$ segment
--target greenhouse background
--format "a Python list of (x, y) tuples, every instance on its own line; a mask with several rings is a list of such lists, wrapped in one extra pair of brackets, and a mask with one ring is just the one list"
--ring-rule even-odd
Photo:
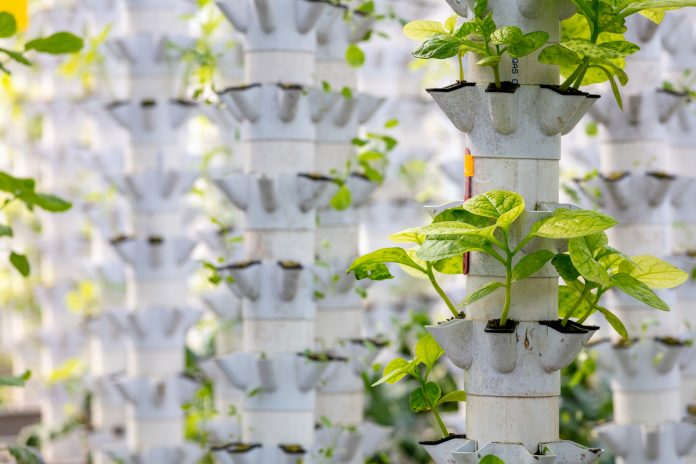
[(0, 463), (39, 464), (582, 464), (696, 464), (696, 159), (696, 0), (0, 0), (0, 245)]

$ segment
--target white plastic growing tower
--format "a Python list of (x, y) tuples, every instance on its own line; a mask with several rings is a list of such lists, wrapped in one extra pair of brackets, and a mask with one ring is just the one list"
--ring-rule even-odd
[[(380, 436), (386, 439), (385, 432), (372, 424), (363, 424), (364, 408), (364, 383), (361, 374), (378, 354), (380, 342), (364, 338), (364, 303), (357, 291), (355, 278), (344, 271), (359, 254), (359, 209), (378, 185), (358, 173), (352, 140), (358, 135), (359, 126), (367, 121), (379, 107), (383, 100), (357, 91), (357, 73), (347, 62), (345, 56), (349, 45), (359, 42), (370, 30), (375, 20), (371, 16), (353, 11), (343, 5), (325, 7), (317, 27), (318, 44), (316, 68), (316, 87), (330, 86), (331, 105), (317, 127), (315, 169), (325, 175), (342, 177), (351, 196), (351, 206), (340, 211), (329, 205), (323, 206), (318, 212), (316, 244), (316, 257), (323, 264), (317, 267), (316, 283), (317, 305), (316, 339), (321, 348), (346, 359), (328, 372), (318, 390), (315, 416), (318, 423), (324, 423), (316, 448), (332, 451), (332, 462), (345, 463), (362, 462), (376, 451), (371, 443), (380, 443)], [(350, 98), (341, 94), (345, 88), (350, 90)]]
[[(666, 258), (670, 253), (668, 229), (671, 197), (675, 179), (668, 171), (666, 151), (666, 124), (684, 102), (683, 96), (661, 90), (659, 69), (661, 48), (657, 25), (639, 15), (629, 18), (627, 39), (641, 46), (641, 51), (626, 59), (626, 70), (632, 79), (623, 92), (624, 112), (615, 106), (609, 93), (591, 112), (600, 125), (600, 176), (591, 183), (602, 192), (597, 201), (606, 212), (617, 219), (620, 224), (608, 232), (611, 242), (631, 256), (648, 255)], [(599, 438), (620, 463), (680, 463), (683, 456), (693, 450), (696, 428), (682, 421), (683, 411), (681, 406), (679, 360), (685, 348), (679, 340), (682, 331), (675, 311), (665, 314), (657, 314), (650, 308), (637, 302), (627, 295), (612, 291), (607, 294), (606, 306), (624, 320), (631, 341), (618, 343), (618, 337), (600, 347), (600, 361), (611, 373), (614, 410), (614, 422), (598, 428)], [(663, 297), (671, 306), (675, 302), (671, 292)]]
[[(81, 185), (79, 180), (84, 178), (84, 156), (86, 152), (80, 132), (76, 130), (86, 118), (81, 107), (82, 89), (78, 83), (59, 75), (58, 70), (61, 60), (51, 57), (42, 57), (39, 61), (42, 69), (36, 75), (37, 100), (32, 115), (41, 118), (41, 140), (36, 148), (41, 159), (39, 176), (41, 187), (71, 201), (74, 207), (62, 215), (43, 215), (39, 248), (41, 253), (40, 271), (42, 284), (36, 295), (42, 311), (42, 330), (40, 336), (43, 347), (41, 355), (41, 375), (47, 384), (41, 399), (42, 427), (45, 433), (41, 456), (50, 464), (77, 464), (85, 461), (87, 453), (84, 431), (80, 426), (67, 433), (60, 433), (66, 426), (81, 416), (86, 385), (70, 388), (56, 373), (72, 371), (68, 366), (81, 366), (70, 375), (79, 375), (79, 371), (86, 367), (86, 338), (81, 326), (82, 315), (71, 310), (66, 297), (88, 273), (89, 246), (84, 231), (86, 224), (81, 205)], [(63, 2), (50, 2), (34, 18), (33, 28), (43, 34), (65, 30), (72, 31), (81, 30), (85, 23), (85, 15), (75, 9), (71, 1)]]
[(242, 135), (245, 152), (245, 173), (221, 179), (218, 184), (230, 201), (246, 213), (244, 241), (247, 261), (228, 265), (222, 269), (223, 275), (233, 277), (232, 289), (243, 301), (242, 310), (245, 351), (217, 358), (216, 362), (230, 384), (246, 393), (242, 409), (242, 431), (236, 442), (214, 449), (218, 462), (273, 463), (296, 462), (302, 460), (314, 442), (316, 387), (331, 358), (305, 354), (315, 346), (316, 305), (313, 299), (313, 266), (315, 249), (316, 209), (335, 188), (332, 179), (314, 175), (316, 125), (335, 98), (313, 88), (317, 42), (316, 25), (328, 2), (301, 0), (227, 0), (217, 2), (225, 16), (244, 37), (245, 75), (247, 86), (227, 88), (219, 94), (228, 111), (243, 120)]
[(112, 39), (113, 50), (128, 64), (129, 100), (111, 103), (108, 108), (113, 118), (129, 132), (130, 142), (123, 175), (114, 177), (115, 186), (128, 200), (131, 207), (130, 235), (116, 238), (111, 242), (127, 267), (127, 311), (113, 311), (112, 317), (128, 337), (126, 378), (117, 382), (116, 387), (126, 403), (127, 449), (107, 451), (110, 455), (127, 463), (138, 462), (194, 464), (200, 457), (202, 451), (184, 441), (184, 415), (181, 406), (197, 388), (197, 383), (182, 374), (185, 367), (185, 335), (200, 315), (188, 302), (187, 279), (195, 264), (190, 258), (195, 243), (187, 237), (186, 226), (188, 217), (183, 199), (197, 175), (187, 167), (183, 128), (193, 105), (176, 99), (181, 70), (172, 54), (172, 43), (187, 44), (186, 23), (182, 18), (190, 6), (184, 1), (131, 0), (126, 2), (128, 28), (126, 35)]
[[(553, 268), (545, 267), (539, 274), (512, 290), (511, 328), (499, 329), (490, 326), (490, 321), (499, 318), (503, 307), (502, 294), (494, 294), (466, 308), (466, 318), (458, 318), (428, 328), (454, 364), (465, 370), (466, 410), (466, 436), (454, 435), (439, 441), (422, 443), (437, 463), (478, 463), (485, 455), (495, 455), (507, 463), (591, 463), (597, 460), (602, 451), (559, 440), (560, 369), (572, 361), (597, 328), (582, 326), (570, 331), (550, 321), (558, 320), (558, 276)], [(535, 55), (501, 64), (501, 79), (518, 84), (514, 89), (502, 92), (488, 86), (493, 80), (490, 71), (471, 65), (467, 82), (440, 89), (429, 89), (430, 94), (456, 127), (467, 134), (467, 146), (473, 155), (469, 179), (472, 196), (496, 189), (516, 191), (524, 197), (528, 209), (511, 236), (522, 237), (532, 224), (559, 206), (559, 166), (561, 135), (570, 131), (598, 98), (587, 94), (564, 94), (549, 86), (559, 84), (558, 70), (538, 63)], [(496, 24), (519, 26), (524, 32), (547, 31), (552, 43), (559, 40), (560, 20), (573, 14), (572, 2), (560, 0), (489, 1)], [(500, 281), (504, 275), (502, 267), (485, 255), (471, 253), (466, 286), (469, 293), (492, 281)], [(465, 15), (465, 0), (446, 0), (458, 14)], [(542, 244), (531, 242), (522, 250), (525, 254), (535, 251)]]
[[(669, 249), (676, 265), (689, 272), (695, 268), (694, 251), (696, 247), (696, 211), (691, 200), (696, 192), (696, 169), (694, 169), (693, 157), (696, 152), (696, 120), (692, 103), (680, 108), (668, 125), (669, 142), (667, 150), (667, 160), (668, 172), (679, 174), (671, 199), (669, 222)], [(664, 79), (676, 91), (687, 91), (693, 89), (696, 66), (696, 49), (693, 44), (696, 34), (694, 30), (696, 18), (690, 9), (667, 17), (661, 38), (663, 49), (662, 62)], [(673, 310), (686, 340), (693, 340), (696, 320), (694, 316), (694, 307), (696, 303), (696, 288), (693, 278), (674, 290)], [(688, 353), (682, 361), (681, 396), (682, 415), (687, 415), (693, 420), (693, 406), (696, 402), (696, 365), (693, 361), (693, 348), (689, 348)], [(696, 458), (692, 455), (684, 459), (684, 463), (696, 463)]]

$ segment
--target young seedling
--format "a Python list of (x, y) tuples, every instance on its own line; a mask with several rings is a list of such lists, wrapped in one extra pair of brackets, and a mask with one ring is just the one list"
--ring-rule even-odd
[(469, 51), (478, 54), (481, 58), (476, 65), (492, 67), (495, 87), (499, 89), (502, 85), (500, 78), (500, 65), (502, 57), (506, 54), (513, 58), (519, 58), (529, 55), (544, 45), (549, 39), (548, 33), (541, 31), (532, 32), (525, 34), (520, 28), (513, 26), (497, 27), (493, 19), (492, 12), (488, 12), (488, 0), (476, 0), (474, 6), (474, 18), (457, 27), (457, 15), (450, 16), (442, 25), (435, 21), (419, 20), (408, 23), (404, 28), (404, 34), (414, 40), (423, 40), (423, 43), (412, 53), (415, 57), (423, 59), (447, 59), (457, 56), (459, 65), (459, 81), (464, 82), (463, 58)]
[(561, 86), (561, 90), (578, 89), (583, 85), (609, 81), (618, 106), (622, 109), (622, 101), (617, 80), (623, 87), (628, 83), (629, 77), (622, 68), (624, 58), (637, 52), (640, 48), (635, 44), (623, 39), (623, 34), (627, 31), (626, 18), (638, 13), (657, 23), (661, 22), (666, 11), (689, 6), (696, 6), (696, 0), (652, 0), (636, 1), (572, 0), (577, 9), (577, 14), (564, 22), (564, 37), (560, 44), (551, 45), (543, 50), (539, 57), (539, 62), (560, 66), (562, 74), (567, 77)]
[[(651, 289), (676, 287), (688, 279), (688, 274), (657, 258), (647, 256), (629, 257), (609, 246), (605, 231), (618, 223), (614, 219), (598, 211), (560, 209), (532, 225), (528, 232), (514, 244), (510, 230), (525, 210), (524, 198), (513, 192), (497, 190), (476, 196), (466, 201), (461, 207), (449, 209), (436, 216), (431, 225), (407, 230), (391, 237), (393, 241), (416, 243), (416, 247), (408, 250), (393, 248), (378, 250), (356, 260), (349, 270), (355, 272), (356, 277), (380, 280), (392, 278), (385, 263), (397, 263), (408, 269), (413, 269), (430, 277), (435, 289), (447, 303), (456, 318), (459, 314), (434, 279), (433, 269), (446, 273), (457, 274), (462, 273), (462, 254), (476, 252), (487, 254), (503, 265), (505, 272), (504, 282), (492, 281), (467, 296), (461, 306), (474, 303), (502, 289), (506, 292), (499, 323), (502, 328), (507, 324), (512, 301), (512, 287), (537, 273), (550, 261), (567, 284), (561, 290), (563, 324), (576, 317), (581, 324), (595, 311), (601, 311), (619, 334), (627, 336), (626, 329), (618, 318), (599, 304), (601, 296), (611, 288), (615, 288), (654, 308), (665, 310), (670, 309)], [(568, 252), (561, 253), (548, 249), (537, 250), (517, 259), (524, 247), (536, 238), (568, 241)]]
[(637, 256), (629, 257), (608, 245), (607, 235), (603, 232), (569, 240), (568, 253), (556, 255), (551, 262), (565, 281), (565, 286), (561, 286), (559, 293), (560, 302), (559, 306), (564, 325), (571, 319), (576, 319), (581, 324), (596, 311), (601, 312), (609, 323), (622, 337), (627, 338), (628, 333), (624, 325), (618, 317), (606, 308), (599, 304), (602, 295), (614, 288), (651, 307), (664, 311), (669, 311), (669, 306), (652, 290), (674, 288), (688, 280), (688, 274), (666, 262), (651, 256)]
[(432, 335), (427, 334), (419, 339), (415, 348), (415, 357), (410, 360), (397, 358), (388, 363), (383, 372), (383, 377), (372, 385), (373, 387), (384, 383), (395, 384), (408, 375), (417, 380), (419, 385), (410, 394), (409, 402), (411, 410), (416, 413), (421, 412), (432, 411), (443, 437), (449, 436), (449, 432), (443, 421), (439, 412), (439, 408), (442, 404), (450, 402), (460, 402), (466, 400), (466, 393), (460, 390), (451, 392), (443, 395), (442, 390), (439, 384), (428, 379), (432, 370), (439, 358), (443, 356), (444, 352)]

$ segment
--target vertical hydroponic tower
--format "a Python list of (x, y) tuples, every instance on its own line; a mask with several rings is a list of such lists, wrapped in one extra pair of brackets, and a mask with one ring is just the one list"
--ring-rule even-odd
[[(548, 462), (575, 463), (595, 462), (601, 453), (559, 439), (560, 369), (571, 362), (597, 328), (583, 326), (568, 332), (559, 324), (548, 323), (558, 319), (558, 274), (548, 265), (537, 274), (512, 290), (511, 323), (499, 329), (490, 322), (501, 317), (503, 294), (494, 294), (466, 308), (466, 318), (457, 318), (428, 328), (454, 363), (465, 371), (466, 409), (466, 437), (454, 435), (439, 441), (422, 443), (437, 463), (478, 463), (485, 455), (495, 455), (505, 462), (524, 463)], [(532, 224), (559, 207), (559, 166), (561, 135), (569, 132), (596, 100), (595, 96), (582, 93), (563, 93), (553, 86), (559, 83), (558, 69), (537, 62), (535, 53), (529, 57), (501, 62), (501, 78), (515, 84), (500, 90), (489, 84), (494, 80), (488, 69), (470, 65), (470, 81), (428, 91), (456, 127), (467, 134), (467, 146), (473, 155), (472, 168), (468, 173), (472, 196), (498, 189), (515, 191), (524, 197), (528, 209), (511, 232), (513, 237), (522, 237)], [(488, 3), (497, 24), (517, 26), (526, 32), (547, 31), (552, 43), (559, 40), (560, 20), (573, 14), (572, 2), (562, 0), (495, 0)], [(471, 253), (466, 288), (471, 292), (492, 281), (503, 281), (505, 269), (486, 255)], [(465, 1), (446, 0), (458, 14), (466, 15)], [(538, 249), (539, 243), (530, 242), (521, 253), (527, 254)]]
[(302, 460), (314, 442), (316, 389), (322, 373), (334, 359), (311, 351), (315, 345), (316, 305), (313, 299), (312, 267), (314, 263), (317, 205), (326, 202), (325, 195), (335, 185), (332, 179), (314, 174), (316, 125), (335, 97), (310, 88), (314, 81), (317, 40), (315, 27), (327, 2), (302, 0), (227, 0), (217, 2), (225, 16), (244, 37), (245, 86), (226, 89), (219, 94), (227, 110), (241, 119), (245, 161), (243, 173), (220, 179), (219, 186), (231, 202), (245, 213), (244, 242), (246, 261), (228, 264), (220, 271), (234, 279), (232, 290), (242, 299), (243, 351), (218, 358), (216, 362), (231, 384), (246, 393), (241, 410), (242, 424), (241, 442), (214, 449), (220, 462), (282, 463)]
[(352, 139), (358, 136), (359, 126), (367, 121), (379, 107), (382, 100), (357, 91), (357, 71), (349, 65), (345, 57), (348, 48), (362, 40), (371, 29), (375, 20), (371, 15), (352, 10), (348, 6), (336, 5), (325, 7), (317, 27), (318, 44), (315, 83), (316, 87), (325, 87), (332, 104), (317, 126), (315, 169), (322, 174), (339, 178), (342, 185), (336, 201), (321, 207), (317, 217), (316, 257), (320, 264), (315, 275), (317, 306), (316, 340), (321, 348), (346, 360), (328, 372), (317, 392), (316, 420), (323, 426), (316, 448), (321, 449), (332, 456), (332, 462), (362, 462), (375, 451), (373, 444), (380, 442), (379, 437), (384, 437), (384, 431), (371, 424), (364, 424), (364, 381), (361, 374), (378, 354), (380, 342), (364, 338), (364, 304), (352, 275), (346, 275), (345, 270), (359, 254), (359, 209), (378, 185), (360, 172)]
[(183, 375), (185, 364), (185, 335), (200, 315), (188, 303), (187, 279), (195, 263), (189, 258), (195, 244), (186, 235), (186, 211), (184, 197), (196, 177), (186, 164), (185, 123), (192, 109), (191, 104), (176, 99), (181, 70), (173, 53), (174, 43), (180, 46), (187, 44), (186, 25), (182, 18), (189, 8), (186, 1), (153, 0), (143, 1), (126, 1), (127, 34), (112, 41), (113, 49), (128, 66), (129, 99), (112, 103), (108, 108), (112, 116), (130, 135), (129, 152), (126, 156), (123, 176), (113, 178), (117, 188), (129, 201), (131, 215), (128, 235), (114, 238), (112, 243), (127, 267), (127, 310), (113, 313), (128, 337), (126, 378), (115, 385), (126, 402), (127, 449), (109, 452), (112, 456), (126, 462), (193, 464), (200, 458), (201, 451), (184, 441), (184, 414), (181, 406), (196, 389), (196, 383)]
[[(613, 105), (609, 95), (593, 109), (593, 116), (600, 125), (600, 176), (592, 181), (600, 193), (597, 203), (609, 214), (619, 220), (619, 225), (608, 232), (611, 242), (632, 256), (648, 255), (666, 258), (670, 255), (668, 227), (670, 212), (670, 198), (674, 191), (675, 178), (668, 170), (665, 153), (667, 146), (666, 124), (684, 102), (684, 96), (660, 89), (659, 70), (661, 49), (657, 25), (642, 16), (629, 17), (627, 39), (641, 46), (641, 51), (626, 59), (626, 68), (631, 80), (623, 93), (624, 111)], [(679, 341), (682, 331), (675, 311), (657, 316), (652, 309), (622, 293), (609, 291), (605, 305), (625, 322), (630, 340), (612, 339), (600, 347), (600, 362), (611, 370), (614, 411), (613, 423), (598, 428), (600, 439), (620, 463), (681, 463), (683, 456), (693, 449), (694, 427), (682, 421), (679, 359), (685, 348)], [(659, 293), (664, 300), (673, 306), (675, 291)]]

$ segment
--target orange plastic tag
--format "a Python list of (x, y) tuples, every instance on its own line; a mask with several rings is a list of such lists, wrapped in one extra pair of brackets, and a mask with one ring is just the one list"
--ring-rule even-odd
[(28, 23), (28, 0), (0, 0), (0, 11), (8, 12), (14, 16), (19, 30), (21, 31), (26, 30)]
[(469, 153), (468, 152), (465, 156), (465, 177), (473, 177), (474, 175), (474, 156)]

